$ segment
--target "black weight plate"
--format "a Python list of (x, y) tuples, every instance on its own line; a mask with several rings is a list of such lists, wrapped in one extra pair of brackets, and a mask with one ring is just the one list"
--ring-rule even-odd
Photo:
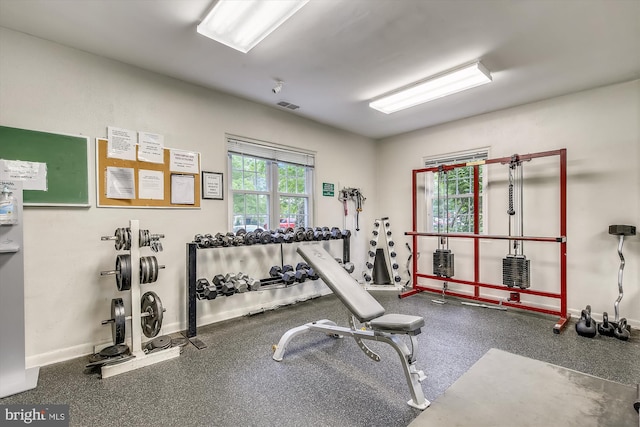
[(130, 290), (131, 286), (131, 266), (130, 255), (126, 254), (117, 255), (116, 260), (116, 265), (115, 269), (118, 273), (116, 275), (116, 281), (117, 287), (119, 291), (123, 291)]
[(144, 294), (141, 299), (141, 314), (149, 313), (149, 316), (141, 317), (141, 325), (143, 333), (149, 338), (157, 336), (161, 329), (163, 316), (163, 310), (161, 301), (155, 292), (149, 291)]
[(123, 246), (123, 241), (122, 230), (121, 228), (117, 228), (114, 233), (115, 238), (116, 236), (115, 245), (115, 249), (117, 250), (121, 250)]
[(130, 228), (126, 228), (124, 232), (125, 240), (123, 249), (126, 250), (130, 250), (131, 248), (131, 232)]
[(141, 257), (140, 260), (140, 283), (143, 284), (149, 283), (150, 274), (150, 270), (149, 266), (148, 257)]
[(123, 343), (125, 339), (126, 324), (125, 311), (124, 304), (122, 298), (113, 298), (111, 305), (111, 319), (113, 319), (112, 328), (112, 336), (114, 344), (118, 345)]
[(119, 344), (111, 346), (105, 348), (99, 352), (100, 355), (104, 357), (112, 357), (119, 356), (129, 351), (129, 347), (127, 345), (123, 344)]
[(151, 283), (156, 282), (158, 277), (159, 269), (157, 258), (154, 256), (151, 257), (152, 271), (152, 276)]
[(170, 336), (166, 335), (162, 336), (159, 336), (155, 338), (151, 341), (151, 344), (154, 349), (162, 349), (169, 348), (172, 344), (172, 340)]

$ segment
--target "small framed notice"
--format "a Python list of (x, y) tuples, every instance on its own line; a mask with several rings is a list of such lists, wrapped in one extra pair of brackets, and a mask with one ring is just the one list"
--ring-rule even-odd
[(223, 200), (223, 173), (209, 172), (202, 171), (202, 199), (208, 199)]

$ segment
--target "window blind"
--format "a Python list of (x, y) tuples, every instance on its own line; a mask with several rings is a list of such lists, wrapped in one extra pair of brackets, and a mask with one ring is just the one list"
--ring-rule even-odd
[(242, 154), (266, 159), (309, 167), (314, 167), (315, 161), (315, 157), (313, 153), (292, 150), (280, 147), (257, 143), (253, 141), (244, 140), (233, 137), (227, 137), (227, 149), (229, 153)]
[(426, 168), (435, 167), (442, 164), (455, 164), (471, 162), (482, 160), (486, 160), (488, 157), (488, 152), (485, 150), (481, 151), (477, 151), (457, 154), (450, 157), (443, 157), (426, 159), (424, 164)]

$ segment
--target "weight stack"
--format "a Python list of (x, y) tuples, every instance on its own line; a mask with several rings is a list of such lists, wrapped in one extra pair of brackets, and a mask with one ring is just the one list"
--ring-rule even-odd
[(511, 288), (516, 286), (522, 289), (526, 289), (530, 287), (530, 260), (527, 260), (525, 255), (507, 255), (507, 257), (503, 259), (503, 284)]
[(383, 249), (378, 248), (376, 251), (374, 262), (373, 271), (373, 283), (377, 285), (391, 285), (391, 281)]
[(442, 277), (448, 278), (453, 277), (454, 273), (454, 254), (452, 254), (450, 250), (441, 249), (437, 249), (433, 255), (433, 274)]

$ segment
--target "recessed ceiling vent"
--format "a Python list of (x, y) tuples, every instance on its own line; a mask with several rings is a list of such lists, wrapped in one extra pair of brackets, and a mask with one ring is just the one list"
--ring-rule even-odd
[(301, 107), (299, 107), (299, 106), (285, 101), (281, 101), (277, 103), (277, 105), (291, 110), (295, 110)]

